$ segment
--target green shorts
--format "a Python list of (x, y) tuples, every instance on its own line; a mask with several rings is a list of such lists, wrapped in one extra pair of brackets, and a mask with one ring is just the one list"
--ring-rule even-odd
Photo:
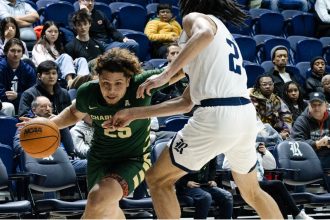
[(126, 196), (132, 192), (145, 178), (145, 173), (151, 166), (150, 153), (146, 153), (143, 157), (137, 158), (133, 158), (120, 161), (105, 161), (107, 162), (97, 160), (90, 157), (88, 158), (87, 169), (87, 182), (89, 190), (102, 179), (106, 177), (110, 177), (115, 179), (122, 185), (123, 191), (124, 196)]

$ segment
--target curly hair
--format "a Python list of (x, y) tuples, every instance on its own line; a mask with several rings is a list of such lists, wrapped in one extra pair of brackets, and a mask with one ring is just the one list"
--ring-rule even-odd
[(180, 8), (180, 12), (182, 16), (184, 16), (192, 12), (197, 12), (205, 14), (209, 14), (213, 15), (217, 17), (224, 22), (230, 22), (237, 26), (243, 23), (246, 18), (248, 17), (247, 13), (243, 10), (241, 5), (234, 0), (179, 0)]
[(140, 63), (138, 59), (133, 53), (126, 49), (116, 48), (114, 48), (97, 57), (95, 70), (99, 75), (102, 74), (102, 71), (117, 72), (123, 72), (126, 78), (132, 77), (135, 74), (139, 74), (141, 71), (141, 67)]

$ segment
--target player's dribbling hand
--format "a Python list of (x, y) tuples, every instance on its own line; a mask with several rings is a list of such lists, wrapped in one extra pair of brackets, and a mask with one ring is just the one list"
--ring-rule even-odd
[(18, 127), (19, 130), (21, 130), (21, 128), (25, 126), (27, 122), (31, 120), (31, 118), (25, 117), (20, 117), (18, 118), (22, 121), (18, 123), (17, 122), (16, 127)]
[(165, 84), (170, 80), (166, 78), (165, 74), (164, 74), (166, 70), (161, 74), (157, 75), (154, 75), (148, 78), (145, 82), (140, 85), (137, 91), (136, 98), (144, 98), (146, 93), (149, 96), (151, 96), (151, 90), (155, 88), (157, 88)]

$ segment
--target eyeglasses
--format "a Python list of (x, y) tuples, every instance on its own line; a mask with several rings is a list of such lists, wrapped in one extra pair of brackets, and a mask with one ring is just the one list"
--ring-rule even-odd
[(268, 85), (269, 86), (273, 86), (275, 84), (272, 82), (268, 82), (270, 83), (263, 83), (259, 84), (263, 87), (264, 87)]
[(168, 14), (173, 13), (169, 10), (165, 9), (166, 10), (159, 10), (159, 13), (165, 14), (166, 12)]

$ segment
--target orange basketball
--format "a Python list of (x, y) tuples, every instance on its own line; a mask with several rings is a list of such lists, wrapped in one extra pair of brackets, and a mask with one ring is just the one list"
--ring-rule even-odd
[(60, 144), (60, 133), (58, 128), (55, 123), (46, 118), (40, 117), (29, 120), (26, 124), (20, 131), (20, 141), (21, 145), (26, 153), (35, 158), (42, 158), (47, 157), (53, 154), (56, 150)]

